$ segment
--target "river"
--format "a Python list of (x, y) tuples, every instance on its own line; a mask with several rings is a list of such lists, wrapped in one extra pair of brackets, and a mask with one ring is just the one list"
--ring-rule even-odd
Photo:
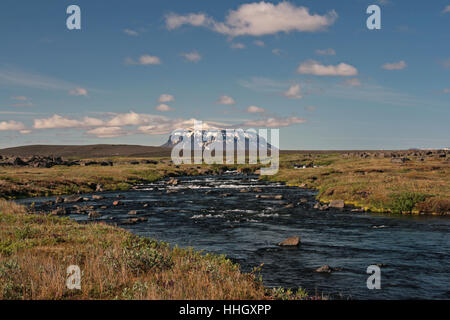
[[(145, 185), (141, 185), (130, 191), (100, 193), (105, 199), (85, 202), (77, 205), (92, 205), (102, 216), (96, 219), (118, 224), (131, 217), (128, 211), (137, 210), (137, 217), (145, 217), (147, 221), (122, 227), (136, 234), (155, 238), (182, 247), (192, 247), (214, 253), (225, 254), (234, 261), (240, 264), (243, 271), (249, 271), (254, 267), (263, 264), (261, 274), (267, 287), (305, 288), (309, 293), (344, 299), (450, 299), (450, 244), (449, 240), (450, 219), (445, 217), (404, 216), (354, 212), (336, 210), (320, 211), (314, 208), (316, 192), (278, 183), (259, 181), (256, 176), (244, 176), (230, 173), (219, 176), (181, 177), (177, 185), (166, 185), (167, 180)], [(366, 283), (369, 276), (366, 272), (368, 265), (381, 265), (381, 290), (368, 290)], [(301, 245), (293, 248), (278, 247), (277, 243), (291, 236), (301, 236)], [(35, 199), (27, 199), (19, 201), (28, 204), (35, 202), (38, 209), (44, 201), (54, 200), (54, 197)], [(326, 264), (336, 269), (331, 273), (318, 273), (314, 270)], [(283, 195), (283, 200), (259, 199), (256, 195)], [(87, 215), (69, 214), (74, 219), (80, 221), (92, 221)], [(112, 206), (113, 200), (120, 200), (122, 205)], [(63, 203), (69, 208), (75, 205)], [(295, 204), (292, 208), (287, 204)]]

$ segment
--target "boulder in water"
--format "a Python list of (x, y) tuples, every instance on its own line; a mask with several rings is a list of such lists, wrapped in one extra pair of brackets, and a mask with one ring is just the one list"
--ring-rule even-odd
[(300, 242), (300, 237), (298, 236), (293, 236), (295, 237), (290, 237), (279, 243), (278, 242), (278, 246), (289, 247), (299, 246)]
[(82, 202), (83, 200), (83, 198), (79, 196), (75, 195), (67, 197), (64, 200), (64, 202), (71, 203)]
[(334, 270), (328, 265), (325, 265), (315, 270), (315, 272), (320, 273), (330, 273)]
[(88, 217), (91, 218), (96, 218), (101, 216), (100, 214), (95, 211), (91, 211), (90, 213), (89, 211)]
[(345, 202), (342, 200), (333, 200), (329, 203), (329, 207), (331, 208), (344, 209), (345, 205)]
[(67, 213), (67, 212), (66, 208), (60, 207), (57, 208), (50, 213), (52, 215), (56, 215), (60, 216), (68, 214)]

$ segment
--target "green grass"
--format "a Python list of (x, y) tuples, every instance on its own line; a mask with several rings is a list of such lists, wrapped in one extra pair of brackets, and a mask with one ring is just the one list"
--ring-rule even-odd
[[(275, 291), (265, 288), (255, 273), (241, 273), (239, 265), (233, 263), (224, 255), (203, 254), (190, 248), (186, 249), (171, 247), (166, 243), (134, 235), (122, 229), (102, 224), (81, 225), (67, 218), (28, 214), (24, 207), (0, 199), (0, 299), (170, 299), (307, 299), (306, 292), (295, 293), (281, 290)], [(66, 286), (66, 268), (71, 265), (78, 265), (82, 272), (81, 290), (69, 290)]]

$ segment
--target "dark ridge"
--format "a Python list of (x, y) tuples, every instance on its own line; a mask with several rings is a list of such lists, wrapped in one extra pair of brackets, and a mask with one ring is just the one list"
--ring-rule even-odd
[(30, 157), (34, 155), (39, 156), (45, 156), (81, 158), (92, 158), (115, 157), (166, 157), (171, 155), (171, 148), (149, 146), (129, 145), (114, 145), (100, 144), (98, 145), (86, 145), (82, 146), (70, 145), (36, 145), (24, 146), (0, 149), (0, 155), (5, 156), (9, 156)]

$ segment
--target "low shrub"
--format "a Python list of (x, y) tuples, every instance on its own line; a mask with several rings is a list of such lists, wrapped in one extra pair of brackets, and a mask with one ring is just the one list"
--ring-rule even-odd
[(429, 195), (419, 193), (411, 192), (403, 192), (401, 193), (394, 193), (389, 195), (390, 203), (389, 207), (393, 213), (412, 213), (418, 203), (425, 201)]

